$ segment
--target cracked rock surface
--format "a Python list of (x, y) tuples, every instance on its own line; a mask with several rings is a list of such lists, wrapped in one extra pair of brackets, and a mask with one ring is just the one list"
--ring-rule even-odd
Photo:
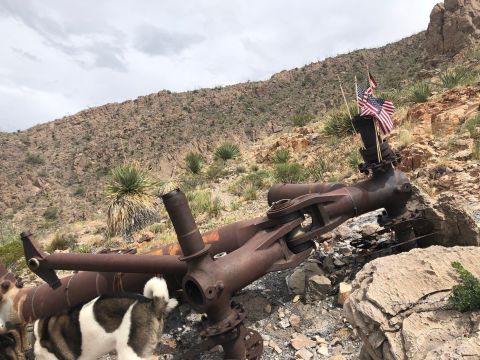
[(480, 359), (480, 312), (469, 312), (461, 313), (452, 309), (447, 300), (452, 287), (458, 283), (458, 276), (450, 264), (454, 261), (458, 261), (469, 271), (478, 277), (480, 273), (480, 247), (448, 247), (433, 246), (425, 249), (415, 249), (409, 252), (377, 259), (366, 265), (357, 275), (352, 285), (352, 293), (344, 306), (346, 317), (358, 332), (364, 343), (361, 356), (365, 359), (460, 359), (467, 358)]

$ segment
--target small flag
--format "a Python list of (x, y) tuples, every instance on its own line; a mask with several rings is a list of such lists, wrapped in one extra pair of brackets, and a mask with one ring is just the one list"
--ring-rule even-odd
[(357, 100), (360, 107), (362, 116), (372, 116), (378, 120), (380, 128), (383, 134), (387, 134), (392, 131), (393, 126), (393, 122), (391, 117), (395, 109), (394, 105), (391, 101), (373, 97), (371, 94), (368, 94), (368, 89), (366, 90), (358, 86), (357, 91)]

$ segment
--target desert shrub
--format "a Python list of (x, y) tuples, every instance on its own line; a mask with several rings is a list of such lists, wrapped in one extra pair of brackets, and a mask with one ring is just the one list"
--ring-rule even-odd
[(200, 173), (203, 163), (203, 158), (201, 154), (192, 152), (189, 152), (185, 157), (185, 161), (187, 168), (191, 173), (196, 174)]
[(242, 176), (239, 180), (238, 180), (230, 186), (229, 190), (234, 194), (239, 196), (243, 196), (247, 200), (251, 200), (256, 199), (256, 191), (265, 187), (265, 180), (269, 177), (269, 173), (265, 171), (259, 171)]
[(458, 68), (448, 70), (441, 74), (440, 73), (440, 78), (443, 86), (449, 89), (457, 86), (466, 84), (473, 80), (477, 76), (477, 72), (473, 69), (466, 67), (456, 67)]
[(316, 161), (315, 165), (309, 170), (310, 179), (315, 182), (323, 181), (326, 173), (332, 171), (334, 167), (333, 164), (329, 163), (329, 162), (322, 158), (318, 158)]
[(350, 168), (355, 169), (353, 170), (358, 170), (358, 166), (362, 161), (363, 160), (358, 150), (351, 150), (347, 155), (347, 162)]
[(155, 234), (161, 233), (165, 228), (165, 224), (159, 223), (153, 223), (147, 227), (147, 229)]
[(237, 174), (245, 173), (246, 171), (246, 169), (244, 165), (238, 165), (235, 170)]
[(77, 197), (83, 197), (85, 195), (86, 191), (85, 187), (83, 186), (78, 186), (74, 191), (73, 195)]
[(186, 193), (187, 199), (194, 215), (195, 216), (205, 213), (211, 216), (216, 217), (220, 214), (222, 207), (220, 200), (216, 197), (214, 197), (210, 191), (206, 190), (199, 190), (195, 191)]
[(47, 251), (52, 252), (56, 250), (66, 250), (75, 246), (77, 241), (77, 237), (73, 234), (69, 234), (60, 232), (56, 232), (53, 238), (50, 243), (47, 247)]
[(458, 262), (452, 262), (452, 267), (458, 272), (460, 279), (460, 283), (452, 288), (452, 293), (449, 298), (449, 302), (454, 306), (454, 308), (460, 311), (471, 311), (480, 310), (480, 280), (468, 271)]
[(290, 154), (288, 149), (278, 149), (273, 153), (272, 158), (272, 162), (276, 164), (289, 162), (288, 161), (290, 157)]
[(377, 94), (379, 98), (386, 99), (387, 99), (393, 102), (396, 107), (398, 107), (404, 104), (405, 103), (405, 99), (401, 92), (399, 90), (393, 89), (391, 89), (393, 90), (380, 92)]
[(91, 253), (93, 252), (93, 248), (90, 246), (86, 244), (75, 244), (72, 249), (74, 252), (81, 253)]
[(478, 115), (468, 119), (463, 125), (463, 128), (467, 131), (469, 132), (471, 137), (474, 137), (475, 133), (477, 128), (480, 128), (480, 115)]
[(314, 119), (314, 116), (308, 113), (296, 113), (292, 118), (292, 124), (297, 127), (301, 127), (306, 125)]
[(0, 262), (4, 264), (8, 268), (12, 268), (23, 256), (23, 246), (19, 236), (16, 230), (13, 226), (6, 225), (4, 224), (0, 224)]
[(32, 165), (43, 165), (45, 162), (43, 158), (39, 155), (37, 154), (27, 153), (25, 160), (26, 163)]
[(111, 171), (106, 187), (107, 198), (109, 199), (109, 204), (107, 214), (107, 227), (110, 235), (121, 234), (125, 237), (129, 237), (132, 232), (138, 230), (151, 223), (159, 220), (159, 215), (154, 206), (154, 198), (152, 193), (158, 183), (149, 179), (146, 172), (139, 167), (136, 163), (130, 162), (117, 167)]
[(207, 169), (205, 173), (205, 176), (208, 180), (213, 181), (225, 175), (225, 164), (221, 161), (214, 161)]
[(276, 164), (274, 168), (274, 177), (277, 182), (286, 183), (295, 183), (303, 181), (307, 175), (305, 168), (300, 164), (295, 162), (293, 163), (284, 163)]
[(430, 85), (426, 82), (418, 82), (413, 86), (412, 91), (410, 98), (412, 102), (417, 103), (419, 103), (426, 102), (429, 97), (430, 97), (432, 93)]
[(60, 210), (56, 207), (50, 206), (52, 207), (49, 207), (44, 211), (43, 216), (46, 220), (53, 221), (57, 219), (58, 219), (59, 211)]
[(231, 159), (238, 157), (240, 155), (240, 151), (238, 146), (229, 142), (224, 142), (215, 149), (214, 155), (215, 159), (220, 160), (220, 159), (225, 161)]
[[(333, 137), (345, 137), (351, 135), (355, 133), (351, 119), (348, 111), (344, 107), (334, 111), (329, 114), (323, 125), (322, 134)], [(354, 116), (358, 114), (357, 106), (356, 103), (349, 103), (350, 114)]]

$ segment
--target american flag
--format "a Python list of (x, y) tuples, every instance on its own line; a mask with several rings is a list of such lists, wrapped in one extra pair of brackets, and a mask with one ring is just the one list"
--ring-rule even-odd
[(384, 135), (388, 134), (392, 130), (393, 126), (393, 122), (391, 117), (395, 109), (393, 103), (389, 100), (374, 97), (370, 94), (368, 94), (368, 89), (364, 90), (360, 87), (358, 87), (357, 92), (357, 100), (361, 109), (361, 116), (372, 116), (377, 119), (381, 130)]
[(370, 87), (372, 89), (372, 93), (373, 91), (377, 86), (377, 83), (373, 77), (373, 76), (370, 72), (369, 70), (368, 73), (368, 79)]

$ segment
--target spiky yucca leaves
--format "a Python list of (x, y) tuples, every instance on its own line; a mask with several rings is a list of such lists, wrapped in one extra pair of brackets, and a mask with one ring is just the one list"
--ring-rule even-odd
[(238, 146), (232, 143), (228, 142), (225, 142), (221, 144), (215, 149), (214, 155), (215, 159), (220, 160), (220, 159), (224, 161), (238, 157), (240, 155), (240, 151)]
[(128, 239), (133, 232), (141, 229), (147, 225), (160, 220), (158, 211), (155, 208), (155, 197), (151, 194), (157, 183), (148, 179), (146, 172), (139, 167), (136, 163), (126, 163), (112, 170), (106, 188), (107, 196), (110, 201), (107, 214), (107, 224), (109, 235), (119, 234)]

